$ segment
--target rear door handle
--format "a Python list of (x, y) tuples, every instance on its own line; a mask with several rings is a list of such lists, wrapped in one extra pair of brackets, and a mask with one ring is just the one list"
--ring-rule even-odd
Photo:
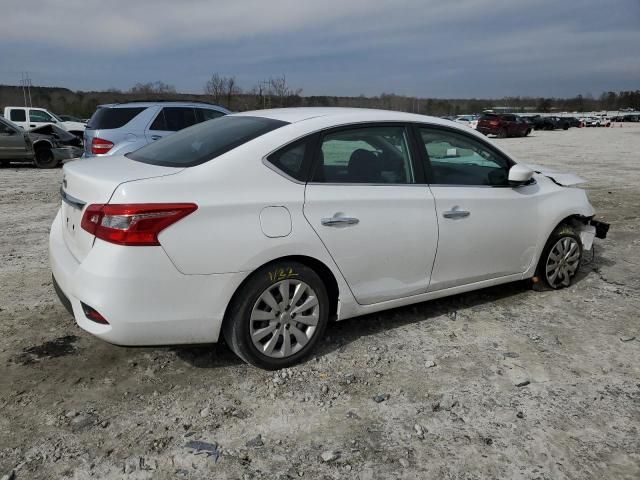
[(454, 209), (449, 211), (444, 212), (443, 215), (446, 218), (452, 219), (465, 218), (471, 215), (469, 211), (459, 210), (458, 209), (454, 207)]
[(352, 217), (347, 217), (334, 215), (333, 217), (327, 218), (322, 218), (320, 223), (324, 226), (335, 227), (354, 225), (359, 223), (359, 219)]

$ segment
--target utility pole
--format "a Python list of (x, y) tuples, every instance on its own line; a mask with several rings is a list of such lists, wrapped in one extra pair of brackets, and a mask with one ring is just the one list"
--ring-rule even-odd
[(25, 84), (25, 72), (21, 72), (21, 78), (20, 85), (22, 86), (23, 94), (24, 106), (27, 107), (26, 93)]
[[(31, 85), (32, 87), (32, 80), (29, 76), (29, 72), (21, 72), (21, 80), (20, 84), (21, 84), (23, 92), (24, 106), (27, 107), (32, 107), (32, 100), (30, 90)], [(28, 105), (27, 102), (27, 94), (28, 96)]]

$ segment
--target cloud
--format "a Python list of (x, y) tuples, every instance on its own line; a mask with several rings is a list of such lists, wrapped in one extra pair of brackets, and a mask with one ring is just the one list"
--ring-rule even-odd
[(636, 0), (575, 0), (566, 3), (553, 0), (462, 0), (450, 3), (439, 0), (269, 0), (204, 1), (45, 0), (25, 1), (5, 0), (3, 10), (10, 13), (3, 25), (4, 57), (0, 69), (0, 81), (15, 83), (20, 71), (30, 70), (37, 81), (80, 88), (128, 87), (138, 81), (162, 80), (174, 84), (181, 91), (199, 91), (211, 72), (236, 75), (245, 89), (268, 76), (284, 74), (307, 94), (376, 94), (382, 91), (434, 96), (572, 95), (580, 92), (636, 88), (640, 85), (640, 67), (636, 50), (640, 42), (640, 3)]

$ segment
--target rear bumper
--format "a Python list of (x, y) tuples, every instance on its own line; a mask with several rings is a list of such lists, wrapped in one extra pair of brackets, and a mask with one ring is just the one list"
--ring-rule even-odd
[[(97, 240), (88, 255), (80, 262), (71, 254), (63, 239), (61, 216), (57, 214), (51, 229), (49, 247), (51, 269), (54, 279), (54, 286), (62, 302), (72, 314), (77, 324), (86, 331), (108, 342), (126, 346), (208, 343), (217, 342), (225, 310), (234, 292), (249, 272), (208, 275), (184, 275), (177, 270), (161, 247), (124, 247)], [(108, 325), (96, 323), (85, 316), (81, 302), (93, 308), (108, 321)]]
[(78, 147), (70, 146), (65, 147), (58, 147), (51, 149), (55, 159), (59, 161), (81, 157), (83, 153), (83, 149)]

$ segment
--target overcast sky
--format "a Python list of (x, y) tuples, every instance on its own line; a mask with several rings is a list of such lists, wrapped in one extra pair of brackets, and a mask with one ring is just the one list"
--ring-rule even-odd
[(376, 95), (387, 92), (428, 97), (498, 97), (514, 95), (547, 96), (599, 95), (602, 91), (640, 89), (640, 0), (227, 0), (3, 0), (2, 47), (0, 54), (0, 84), (19, 84), (21, 71), (28, 71), (35, 85), (62, 86), (77, 90), (127, 89), (136, 83), (160, 80), (175, 86), (178, 91), (200, 93), (212, 72), (236, 76), (242, 88), (249, 89), (265, 77), (286, 75), (287, 81), (306, 95)]

